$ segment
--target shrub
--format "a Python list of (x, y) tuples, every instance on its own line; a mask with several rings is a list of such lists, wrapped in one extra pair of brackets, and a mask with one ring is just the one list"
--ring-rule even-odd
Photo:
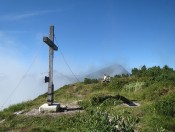
[(135, 82), (127, 84), (124, 86), (124, 90), (131, 92), (137, 91), (138, 90), (142, 88), (145, 84), (144, 82)]
[(84, 101), (79, 101), (78, 104), (79, 105), (84, 109), (89, 108), (87, 107), (91, 106), (91, 104), (89, 100), (82, 100)]
[(100, 106), (109, 106), (109, 107), (118, 105), (122, 103), (122, 101), (114, 98), (109, 98), (107, 99), (100, 104)]
[(96, 79), (92, 79), (86, 78), (84, 80), (84, 84), (89, 84), (96, 83), (100, 82)]
[(134, 129), (138, 119), (133, 117), (129, 115), (127, 116), (123, 116), (122, 114), (115, 116), (116, 115), (111, 115), (107, 112), (103, 112), (100, 108), (96, 108), (98, 109), (93, 110), (89, 113), (89, 117), (88, 120), (86, 120), (85, 124), (87, 125), (88, 131), (99, 131), (104, 132), (108, 131), (113, 132), (117, 131), (124, 132), (134, 132)]
[(155, 103), (155, 109), (157, 113), (158, 114), (162, 114), (160, 115), (175, 117), (175, 94), (171, 94), (173, 95), (169, 95), (168, 97), (164, 97), (164, 98), (160, 100)]
[(115, 90), (121, 90), (124, 86), (125, 85), (129, 83), (129, 79), (127, 78), (112, 78), (108, 87), (109, 87), (109, 89), (117, 91)]

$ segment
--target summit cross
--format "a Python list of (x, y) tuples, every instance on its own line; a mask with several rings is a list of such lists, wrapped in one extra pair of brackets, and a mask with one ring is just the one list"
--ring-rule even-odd
[(47, 98), (48, 105), (52, 105), (54, 101), (54, 91), (53, 76), (53, 58), (54, 50), (57, 51), (58, 49), (58, 48), (54, 43), (54, 27), (52, 24), (50, 27), (50, 33), (49, 38), (47, 37), (43, 37), (43, 42), (45, 42), (49, 47), (49, 77), (45, 76), (45, 83), (49, 82), (48, 83), (48, 100)]

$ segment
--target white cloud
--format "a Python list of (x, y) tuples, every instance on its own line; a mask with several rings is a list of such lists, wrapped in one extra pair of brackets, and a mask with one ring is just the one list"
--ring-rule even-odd
[[(0, 89), (1, 87), (0, 98), (1, 102), (0, 103), (0, 109), (8, 106), (15, 103), (24, 101), (25, 100), (32, 99), (41, 94), (45, 92), (46, 89), (42, 89), (44, 84), (42, 78), (39, 74), (34, 74), (29, 71), (31, 66), (18, 55), (19, 50), (16, 46), (16, 40), (11, 37), (6, 35), (2, 32), (0, 32), (0, 81)], [(39, 65), (34, 68), (34, 72), (38, 69)], [(36, 91), (34, 92), (31, 91)]]
[[(48, 63), (47, 57), (43, 57), (43, 51), (41, 51), (35, 50), (37, 51), (32, 52), (32, 54), (38, 53), (40, 55), (36, 56), (34, 55), (29, 58), (28, 57), (26, 61), (26, 58), (24, 54), (21, 58), (21, 54), (19, 55), (21, 48), (17, 47), (16, 46), (17, 44), (20, 45), (19, 42), (17, 43), (15, 39), (14, 39), (10, 36), (8, 36), (2, 32), (0, 32), (0, 85), (1, 90), (0, 95), (0, 109), (4, 108), (12, 104), (18, 103), (24, 101), (36, 98), (37, 96), (47, 92), (47, 86), (49, 85), (44, 83), (44, 76), (47, 76), (48, 66), (47, 61)], [(68, 84), (74, 81), (74, 78), (69, 77), (69, 75), (65, 76), (65, 75), (60, 73), (54, 72), (54, 79), (55, 89), (56, 89), (66, 84)], [(41, 50), (43, 50), (42, 48), (46, 48), (47, 47), (41, 45)], [(46, 72), (45, 74), (41, 74), (42, 72)], [(64, 70), (60, 72), (64, 73)], [(56, 68), (55, 66), (54, 69)]]
[(13, 14), (15, 13), (11, 14), (8, 14), (0, 16), (0, 21), (9, 21), (20, 20), (33, 17), (46, 14), (60, 11), (58, 10), (43, 10), (41, 11), (35, 11), (22, 13), (18, 14)]

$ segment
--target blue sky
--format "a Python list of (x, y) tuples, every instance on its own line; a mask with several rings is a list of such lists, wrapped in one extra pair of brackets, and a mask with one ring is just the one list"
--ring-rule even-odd
[[(122, 65), (129, 71), (134, 67), (140, 67), (144, 65), (148, 67), (157, 65), (162, 66), (166, 64), (175, 69), (175, 63), (174, 59), (175, 53), (175, 1), (173, 0), (14, 0), (0, 0), (0, 61), (0, 77), (2, 82), (0, 87), (2, 87), (6, 90), (3, 98), (6, 98), (7, 93), (14, 90), (7, 89), (16, 86), (20, 79), (29, 68), (29, 78), (23, 81), (26, 83), (21, 84), (20, 89), (27, 87), (23, 92), (24, 95), (29, 92), (27, 89), (31, 89), (36, 96), (47, 90), (47, 85), (42, 84), (42, 85), (31, 86), (30, 84), (35, 84), (37, 78), (42, 80), (44, 75), (48, 70), (48, 46), (43, 43), (42, 40), (43, 36), (47, 36), (49, 33), (49, 26), (53, 24), (55, 27), (55, 36), (57, 40), (55, 43), (59, 45), (67, 61), (74, 72), (79, 75), (116, 63)], [(55, 52), (54, 61), (54, 69), (59, 73), (67, 75), (71, 74), (63, 60), (59, 51)], [(19, 95), (16, 92), (16, 96), (12, 97), (11, 101)], [(27, 99), (35, 96), (29, 96)]]
[[(48, 35), (49, 26), (54, 23), (55, 27), (55, 33), (58, 43), (66, 57), (76, 71), (81, 67), (81, 69), (85, 70), (92, 66), (98, 67), (105, 64), (116, 63), (123, 65), (129, 70), (134, 67), (139, 67), (145, 64), (148, 67), (156, 65), (162, 66), (166, 64), (174, 68), (175, 63), (173, 59), (175, 44), (175, 0), (43, 0), (32, 1), (26, 0), (19, 0), (13, 1), (11, 0), (1, 1), (0, 10), (0, 32), (8, 38), (9, 37), (15, 41), (14, 46), (18, 52), (18, 56), (21, 61), (30, 60), (38, 45), (42, 43), (42, 35)], [(47, 48), (42, 48), (41, 53), (41, 57), (46, 63)], [(54, 55), (59, 57), (59, 52)]]

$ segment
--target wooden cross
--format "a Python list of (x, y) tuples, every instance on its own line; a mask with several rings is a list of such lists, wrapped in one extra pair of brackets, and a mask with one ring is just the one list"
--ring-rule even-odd
[(45, 76), (45, 83), (48, 82), (48, 100), (47, 98), (48, 105), (52, 105), (54, 101), (54, 91), (53, 76), (53, 58), (54, 50), (57, 51), (58, 49), (58, 48), (54, 43), (54, 27), (52, 24), (50, 27), (50, 34), (49, 38), (47, 37), (43, 37), (43, 42), (45, 42), (49, 47), (49, 77)]

